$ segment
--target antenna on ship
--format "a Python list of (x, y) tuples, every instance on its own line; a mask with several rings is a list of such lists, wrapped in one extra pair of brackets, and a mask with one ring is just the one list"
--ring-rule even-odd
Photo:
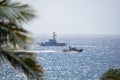
[(56, 32), (53, 32), (53, 39), (56, 40), (56, 36), (58, 36), (54, 33)]

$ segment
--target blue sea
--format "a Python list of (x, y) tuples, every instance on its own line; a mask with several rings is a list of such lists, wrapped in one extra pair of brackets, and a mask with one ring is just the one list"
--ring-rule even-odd
[[(120, 68), (120, 35), (74, 35), (70, 34), (72, 35), (60, 35), (57, 37), (57, 41), (59, 42), (63, 42), (67, 43), (67, 44), (77, 48), (84, 49), (81, 53), (75, 52), (63, 52), (63, 49), (68, 49), (68, 46), (61, 46), (57, 47), (53, 46), (42, 46), (38, 45), (38, 42), (42, 42), (49, 41), (47, 40), (53, 36), (50, 35), (36, 35), (34, 36), (34, 40), (33, 51), (36, 51), (37, 56), (37, 60), (41, 65), (44, 69), (45, 71), (43, 75), (43, 78), (46, 80), (99, 80), (100, 75), (106, 71), (111, 68)], [(4, 66), (0, 67), (0, 80), (25, 80), (24, 76), (20, 77), (21, 75), (14, 73), (14, 72), (6, 63)], [(18, 71), (17, 73), (19, 73)]]

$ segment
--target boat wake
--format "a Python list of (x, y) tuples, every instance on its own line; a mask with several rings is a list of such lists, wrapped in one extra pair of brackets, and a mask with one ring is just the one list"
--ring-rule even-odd
[(53, 53), (58, 51), (52, 50), (42, 50), (39, 52), (49, 53)]
[(51, 50), (17, 50), (13, 52), (29, 52), (38, 53), (42, 52), (43, 53), (54, 53), (59, 51)]

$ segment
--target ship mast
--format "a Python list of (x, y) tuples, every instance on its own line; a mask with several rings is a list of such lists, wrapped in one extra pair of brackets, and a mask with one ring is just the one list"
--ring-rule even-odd
[(56, 40), (56, 36), (58, 36), (54, 33), (56, 32), (53, 32), (53, 40)]

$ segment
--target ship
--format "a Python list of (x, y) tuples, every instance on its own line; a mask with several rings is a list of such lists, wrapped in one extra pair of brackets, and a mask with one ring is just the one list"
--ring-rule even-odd
[(39, 45), (44, 46), (65, 46), (67, 44), (65, 43), (58, 43), (56, 40), (56, 36), (57, 36), (55, 32), (53, 32), (53, 39), (49, 39), (48, 42), (40, 43), (39, 44)]

